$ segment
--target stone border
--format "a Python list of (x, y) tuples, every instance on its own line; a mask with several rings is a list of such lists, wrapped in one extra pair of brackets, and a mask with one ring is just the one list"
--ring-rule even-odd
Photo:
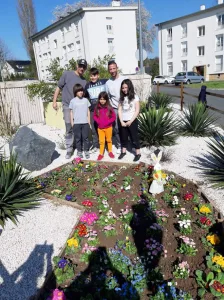
[[(59, 198), (47, 193), (43, 193), (43, 198), (53, 201), (55, 204), (60, 205), (65, 205), (70, 206), (76, 209), (80, 210), (80, 215), (77, 221), (74, 225), (72, 230), (68, 238), (71, 238), (74, 232), (74, 228), (79, 221), (81, 215), (85, 212), (85, 208), (74, 202), (72, 202)], [(198, 185), (198, 184), (193, 181), (187, 179), (175, 173), (175, 172), (164, 170), (165, 172), (169, 173), (174, 174), (183, 180), (193, 183), (197, 189), (199, 196), (201, 196), (206, 203), (210, 203), (214, 209), (218, 212), (218, 222), (222, 222), (222, 226), (223, 232), (224, 234), (224, 217), (220, 211), (215, 207), (214, 202), (215, 201), (209, 200), (209, 198), (205, 193)], [(52, 269), (46, 276), (45, 280), (41, 287), (35, 296), (32, 297), (28, 300), (43, 300), (42, 295), (44, 291), (44, 288), (51, 279), (53, 276), (54, 269)], [(100, 161), (102, 162), (97, 162), (98, 164), (111, 165), (132, 166), (130, 165), (136, 166), (136, 165), (132, 163), (123, 162), (107, 162)], [(63, 256), (66, 246), (66, 241), (62, 249), (58, 255), (59, 256)], [(57, 169), (69, 164), (71, 164), (71, 162), (70, 162), (60, 166), (49, 171), (47, 172), (50, 172)], [(151, 164), (149, 164), (144, 162), (139, 162), (147, 167)], [(86, 160), (82, 160), (85, 162), (92, 162), (96, 163), (96, 161)], [(42, 175), (37, 176), (38, 177)]]

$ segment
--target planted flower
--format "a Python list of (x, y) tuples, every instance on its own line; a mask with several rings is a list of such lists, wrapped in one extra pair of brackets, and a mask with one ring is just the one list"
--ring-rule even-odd
[(169, 214), (166, 213), (165, 210), (161, 209), (163, 210), (155, 210), (155, 215), (156, 213), (157, 220), (159, 224), (163, 224), (163, 223), (167, 222), (167, 218), (169, 217)]
[(173, 274), (175, 278), (179, 278), (184, 279), (188, 278), (190, 273), (190, 267), (188, 263), (186, 262), (188, 261), (184, 261), (180, 263), (178, 263), (178, 264), (174, 266), (174, 269)]
[(94, 198), (95, 196), (95, 190), (91, 188), (90, 188), (86, 190), (81, 194), (85, 197), (88, 198)]
[(80, 157), (75, 157), (77, 158), (74, 158), (72, 162), (74, 165), (78, 165), (78, 164), (82, 163), (82, 161)]
[(193, 300), (192, 296), (188, 293), (176, 288), (174, 282), (166, 282), (157, 286), (157, 294), (156, 292), (155, 296), (150, 296), (150, 299), (155, 300), (167, 300), (165, 299), (176, 300), (178, 299), (183, 300)]
[(212, 214), (212, 210), (211, 205), (207, 204), (202, 204), (204, 205), (199, 205), (199, 207), (194, 209), (199, 212), (199, 214), (207, 215)]
[(178, 222), (179, 228), (181, 233), (187, 235), (191, 233), (192, 233), (191, 222), (191, 220), (182, 220), (184, 221), (179, 220)]
[(94, 222), (98, 220), (98, 217), (95, 212), (86, 212), (81, 216), (80, 220), (81, 222), (86, 223), (89, 225), (93, 225)]
[(59, 285), (63, 284), (66, 280), (71, 279), (74, 277), (74, 265), (67, 259), (58, 257), (54, 257), (53, 260), (55, 266), (54, 271), (54, 276), (55, 274), (57, 284)]
[(58, 289), (55, 289), (47, 299), (48, 300), (66, 300), (66, 299), (65, 295), (63, 291)]
[(196, 243), (193, 241), (194, 240), (190, 238), (185, 236), (180, 236), (181, 242), (179, 248), (178, 247), (177, 252), (183, 254), (191, 256), (195, 256), (198, 250), (196, 248)]
[(187, 212), (185, 208), (181, 208), (179, 213), (177, 214), (177, 218), (182, 221), (185, 220), (191, 220), (191, 214)]
[(172, 208), (176, 208), (179, 207), (179, 200), (177, 196), (174, 196), (172, 200), (170, 201), (170, 205)]
[(75, 227), (77, 228), (75, 228), (79, 237), (83, 237), (87, 235), (88, 231), (86, 225), (82, 224), (80, 224)]
[(220, 254), (215, 254), (212, 252), (210, 252), (208, 256), (206, 256), (207, 267), (212, 271), (219, 272), (223, 272), (224, 270), (224, 257)]
[(186, 193), (184, 196), (184, 200), (189, 201), (193, 199), (194, 195), (191, 193)]
[(219, 245), (220, 243), (220, 239), (218, 235), (216, 234), (212, 234), (214, 235), (207, 235), (206, 240), (207, 238), (207, 242), (208, 241), (213, 245)]
[(119, 217), (123, 223), (124, 222), (130, 224), (130, 222), (133, 217), (133, 212), (128, 208), (130, 207), (126, 206), (125, 209), (121, 209), (119, 215)]
[(145, 248), (144, 248), (147, 253), (149, 262), (150, 261), (152, 261), (160, 255), (164, 250), (163, 245), (154, 239), (152, 238), (150, 238), (145, 240)]
[(124, 240), (119, 240), (117, 243), (118, 248), (121, 249), (125, 250), (127, 253), (132, 254), (136, 254), (137, 252), (137, 250), (135, 246), (129, 239), (129, 237), (125, 237), (127, 238)]
[(203, 216), (199, 218), (196, 223), (197, 223), (198, 226), (205, 229), (209, 229), (210, 226), (214, 224), (214, 222), (212, 218), (212, 217)]
[(118, 233), (116, 231), (114, 227), (115, 226), (109, 225), (105, 226), (103, 229), (104, 233), (107, 237), (114, 236)]
[(88, 207), (92, 207), (93, 206), (93, 202), (89, 200), (86, 200), (82, 202), (82, 205)]
[(65, 200), (70, 201), (72, 201), (73, 196), (71, 194), (67, 194), (65, 197)]
[(62, 191), (58, 189), (55, 189), (51, 191), (51, 193), (52, 195), (57, 196), (61, 194), (62, 192)]

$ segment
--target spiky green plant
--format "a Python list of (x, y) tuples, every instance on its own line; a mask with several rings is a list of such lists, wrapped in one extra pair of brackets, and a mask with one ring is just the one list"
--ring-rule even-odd
[(11, 220), (16, 225), (18, 221), (18, 216), (22, 215), (22, 212), (29, 210), (38, 206), (39, 196), (40, 191), (36, 188), (36, 184), (33, 181), (29, 179), (29, 175), (23, 175), (23, 169), (21, 165), (16, 163), (16, 155), (11, 154), (9, 158), (5, 158), (1, 152), (0, 155), (0, 225), (3, 229), (7, 220)]
[(156, 108), (152, 108), (148, 110), (141, 113), (138, 118), (139, 122), (139, 133), (140, 139), (142, 146), (150, 147), (151, 145), (158, 146), (169, 146), (175, 143), (177, 136), (178, 124), (178, 120), (174, 118), (174, 113), (167, 112), (165, 108), (161, 108), (156, 111)]
[(217, 118), (213, 115), (209, 115), (209, 112), (207, 108), (201, 103), (195, 103), (197, 104), (190, 105), (188, 106), (188, 110), (184, 110), (184, 115), (181, 120), (180, 129), (180, 131), (183, 135), (188, 136), (207, 136), (211, 135), (213, 131), (211, 126), (214, 125), (218, 118)]
[(168, 107), (172, 102), (172, 97), (169, 95), (161, 93), (153, 93), (150, 97), (150, 99), (149, 100), (152, 106), (156, 107), (156, 109), (161, 108), (161, 107), (168, 108)]
[(208, 178), (212, 183), (214, 187), (220, 188), (224, 188), (224, 136), (218, 133), (215, 133), (214, 135), (207, 143), (210, 150), (209, 153), (210, 156), (207, 156), (207, 160), (204, 163), (203, 169)]

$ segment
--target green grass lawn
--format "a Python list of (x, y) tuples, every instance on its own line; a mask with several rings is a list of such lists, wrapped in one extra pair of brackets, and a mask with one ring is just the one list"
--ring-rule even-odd
[(209, 81), (207, 82), (206, 82), (202, 84), (200, 83), (196, 84), (192, 84), (187, 87), (194, 88), (199, 88), (203, 85), (206, 85), (208, 89), (224, 89), (224, 81)]

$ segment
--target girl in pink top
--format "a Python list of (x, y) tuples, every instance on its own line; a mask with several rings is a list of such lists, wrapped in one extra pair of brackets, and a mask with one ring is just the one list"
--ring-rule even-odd
[(99, 137), (100, 153), (97, 160), (102, 160), (104, 154), (105, 146), (105, 140), (106, 140), (108, 148), (109, 156), (110, 158), (114, 158), (114, 154), (112, 152), (112, 131), (113, 127), (112, 126), (116, 118), (116, 115), (111, 105), (110, 104), (108, 94), (105, 92), (101, 92), (98, 97), (98, 101), (95, 108), (93, 117), (95, 122), (98, 124), (98, 133)]

